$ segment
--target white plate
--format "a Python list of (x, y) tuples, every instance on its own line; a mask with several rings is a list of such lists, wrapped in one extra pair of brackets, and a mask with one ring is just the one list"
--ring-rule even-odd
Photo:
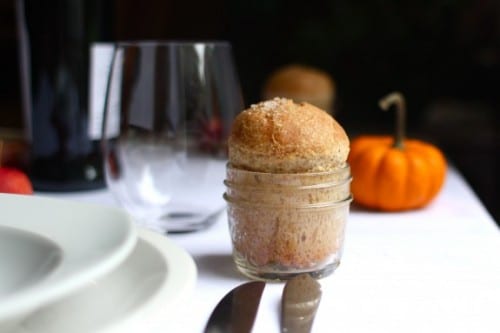
[(32, 196), (0, 194), (0, 321), (13, 320), (49, 302), (64, 296), (91, 281), (108, 273), (117, 267), (132, 251), (137, 239), (136, 231), (132, 219), (124, 212), (118, 209)]
[(175, 308), (188, 298), (194, 289), (197, 273), (195, 264), (191, 256), (163, 235), (154, 232), (141, 229), (136, 247), (130, 256), (113, 272), (65, 298), (42, 308), (26, 317), (15, 327), (8, 328), (11, 333), (57, 333), (62, 332), (83, 333), (164, 332), (163, 324), (173, 319)]

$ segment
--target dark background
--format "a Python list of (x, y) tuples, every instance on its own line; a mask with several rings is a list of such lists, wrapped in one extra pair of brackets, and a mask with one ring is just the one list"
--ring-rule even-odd
[[(390, 133), (393, 129), (393, 114), (381, 112), (377, 106), (378, 99), (395, 89), (405, 93), (408, 107), (408, 134), (436, 144), (444, 151), (450, 162), (460, 170), (497, 221), (499, 217), (499, 160), (500, 54), (500, 1), (490, 0), (358, 0), (305, 1), (265, 0), (202, 1), (156, 0), (100, 1), (106, 8), (112, 39), (225, 39), (232, 43), (246, 105), (259, 101), (263, 83), (269, 74), (280, 66), (289, 63), (302, 63), (320, 68), (331, 74), (337, 85), (336, 117), (351, 137), (364, 133)], [(14, 0), (0, 0), (0, 131), (13, 130), (22, 133), (23, 125), (21, 107)]]

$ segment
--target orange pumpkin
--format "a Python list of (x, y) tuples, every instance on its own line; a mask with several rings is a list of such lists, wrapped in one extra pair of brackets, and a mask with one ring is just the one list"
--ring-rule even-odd
[(384, 211), (401, 211), (419, 208), (428, 204), (439, 192), (444, 182), (447, 167), (445, 158), (438, 148), (428, 143), (418, 140), (405, 138), (404, 131), (405, 106), (404, 97), (398, 92), (387, 95), (380, 102), (380, 107), (385, 110), (389, 109), (394, 103), (397, 107), (397, 128), (395, 137), (385, 136), (366, 135), (355, 138), (351, 143), (351, 149), (348, 159), (353, 177), (352, 190), (355, 202), (367, 207)]

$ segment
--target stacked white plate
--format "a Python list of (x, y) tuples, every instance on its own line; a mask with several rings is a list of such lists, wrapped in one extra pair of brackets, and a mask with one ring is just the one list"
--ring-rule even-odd
[(187, 298), (194, 288), (196, 277), (196, 268), (192, 258), (163, 235), (136, 228), (131, 218), (120, 209), (40, 197), (0, 194), (0, 332), (24, 333), (73, 332), (153, 332), (156, 325), (161, 326), (161, 322), (169, 319), (170, 310)]

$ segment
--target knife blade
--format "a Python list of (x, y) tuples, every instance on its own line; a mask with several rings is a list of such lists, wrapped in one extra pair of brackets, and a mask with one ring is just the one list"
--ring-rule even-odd
[(287, 281), (283, 290), (281, 312), (281, 332), (294, 333), (310, 333), (313, 323), (321, 298), (321, 285), (308, 274), (300, 274)]
[(251, 332), (262, 294), (266, 283), (262, 281), (253, 281), (241, 285), (233, 289), (222, 298), (213, 311), (208, 321), (204, 331), (206, 333), (247, 333)]

